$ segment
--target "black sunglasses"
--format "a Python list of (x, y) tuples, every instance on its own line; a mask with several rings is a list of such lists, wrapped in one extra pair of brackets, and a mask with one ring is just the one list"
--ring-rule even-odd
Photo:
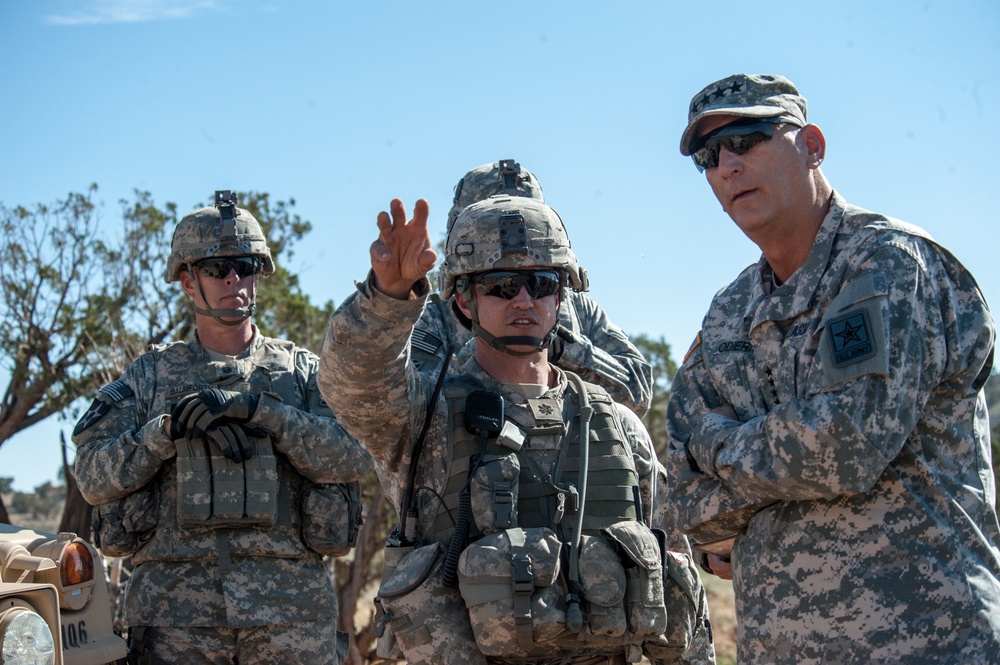
[(699, 172), (718, 166), (720, 150), (723, 146), (735, 154), (742, 155), (758, 144), (772, 139), (776, 130), (784, 123), (777, 118), (758, 119), (753, 117), (726, 125), (699, 139), (691, 156)]
[(480, 295), (498, 297), (510, 300), (517, 296), (522, 286), (526, 287), (529, 295), (536, 299), (557, 294), (564, 285), (565, 281), (561, 272), (556, 270), (540, 270), (536, 271), (493, 271), (474, 275), (472, 281)]
[(234, 270), (239, 278), (245, 278), (260, 273), (263, 268), (263, 260), (256, 256), (243, 256), (239, 257), (228, 257), (204, 259), (195, 263), (201, 274), (211, 277), (222, 279), (229, 275), (230, 271)]

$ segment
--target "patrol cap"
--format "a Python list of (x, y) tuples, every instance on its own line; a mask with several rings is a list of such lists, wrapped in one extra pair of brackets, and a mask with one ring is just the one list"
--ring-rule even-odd
[(495, 195), (519, 196), (543, 201), (542, 188), (536, 177), (513, 159), (502, 159), (497, 162), (477, 166), (466, 173), (455, 186), (454, 191), (453, 205), (449, 212), (447, 229), (451, 228), (458, 216), (466, 207)]
[(754, 118), (770, 118), (782, 115), (783, 121), (800, 126), (806, 126), (807, 103), (792, 82), (780, 75), (735, 74), (710, 84), (693, 97), (690, 104), (687, 125), (682, 135), (680, 149), (682, 155), (689, 156), (693, 153), (693, 145), (698, 136), (698, 127), (705, 118), (718, 115), (733, 115)]

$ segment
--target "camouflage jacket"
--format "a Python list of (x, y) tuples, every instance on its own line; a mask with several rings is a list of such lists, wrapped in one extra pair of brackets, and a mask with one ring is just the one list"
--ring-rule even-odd
[[(850, 206), (836, 194), (806, 262), (784, 285), (776, 286), (763, 258), (715, 296), (697, 340), (676, 377), (668, 410), (670, 499), (683, 529), (701, 543), (738, 534), (732, 551), (739, 631), (739, 660), (750, 663), (1000, 663), (1000, 555), (988, 422), (982, 387), (992, 367), (995, 327), (975, 281), (960, 263), (918, 228)], [(726, 403), (736, 410), (738, 421), (708, 411)]]
[[(602, 308), (586, 294), (567, 289), (559, 309), (560, 337), (554, 343), (560, 350), (554, 364), (604, 388), (614, 399), (642, 417), (648, 412), (651, 399), (652, 368), (624, 332), (610, 320)], [(440, 366), (449, 343), (453, 345), (460, 365), (473, 354), (472, 334), (460, 324), (451, 309), (451, 301), (443, 302), (433, 293), (412, 332), (412, 357), (419, 371), (430, 371)]]
[[(319, 382), (321, 391), (346, 428), (367, 448), (386, 493), (399, 513), (414, 442), (423, 427), (438, 371), (418, 372), (410, 358), (410, 331), (423, 309), (424, 297), (403, 301), (390, 298), (373, 287), (370, 279), (358, 283), (358, 290), (343, 303), (332, 318), (320, 363)], [(619, 403), (611, 403), (635, 462), (646, 523), (666, 531), (670, 550), (691, 553), (687, 539), (669, 521), (662, 502), (665, 469), (656, 458), (650, 438), (638, 417)], [(449, 411), (443, 392), (434, 410), (420, 458), (414, 485), (444, 496), (451, 462)], [(468, 375), (487, 389), (501, 394), (506, 403), (530, 412), (529, 398), (520, 391), (496, 381), (470, 355), (453, 372)], [(709, 636), (703, 631), (685, 657), (684, 663), (714, 663), (714, 651)], [(426, 537), (434, 534), (435, 502), (423, 502), (419, 519), (419, 534)], [(545, 393), (562, 399), (570, 388), (565, 374), (557, 369), (558, 384)]]
[[(73, 435), (78, 448), (74, 471), (83, 496), (93, 505), (107, 503), (141, 491), (154, 493), (157, 513), (155, 529), (132, 559), (136, 566), (126, 595), (125, 620), (130, 625), (220, 626), (241, 627), (337, 616), (337, 602), (333, 584), (319, 556), (307, 549), (301, 538), (297, 505), (304, 484), (357, 480), (371, 464), (366, 454), (337, 421), (321, 399), (316, 382), (318, 357), (304, 349), (256, 334), (249, 350), (237, 359), (213, 360), (196, 339), (153, 349), (128, 367), (123, 377), (103, 388)], [(182, 529), (176, 522), (177, 465), (172, 444), (162, 431), (161, 420), (181, 397), (210, 386), (258, 391), (270, 390), (274, 377), (265, 369), (274, 355), (289, 356), (295, 387), (281, 399), (263, 393), (251, 423), (268, 431), (277, 454), (279, 503), (291, 506), (292, 516), (281, 515), (271, 531), (253, 528)]]

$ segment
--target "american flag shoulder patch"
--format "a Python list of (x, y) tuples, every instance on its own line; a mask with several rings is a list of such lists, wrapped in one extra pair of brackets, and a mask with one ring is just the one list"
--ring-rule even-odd
[(438, 351), (442, 346), (441, 340), (436, 336), (425, 331), (415, 329), (412, 333), (410, 342), (412, 347), (433, 355), (436, 355)]
[(128, 384), (122, 379), (118, 379), (106, 385), (99, 390), (100, 393), (110, 398), (112, 402), (118, 402), (134, 395), (134, 392)]

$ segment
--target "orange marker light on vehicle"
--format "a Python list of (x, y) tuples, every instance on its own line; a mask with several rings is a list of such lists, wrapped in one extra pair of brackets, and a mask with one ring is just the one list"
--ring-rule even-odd
[(92, 555), (87, 547), (81, 543), (75, 542), (68, 545), (63, 551), (60, 561), (60, 577), (63, 587), (67, 587), (87, 582), (92, 580), (94, 567)]

